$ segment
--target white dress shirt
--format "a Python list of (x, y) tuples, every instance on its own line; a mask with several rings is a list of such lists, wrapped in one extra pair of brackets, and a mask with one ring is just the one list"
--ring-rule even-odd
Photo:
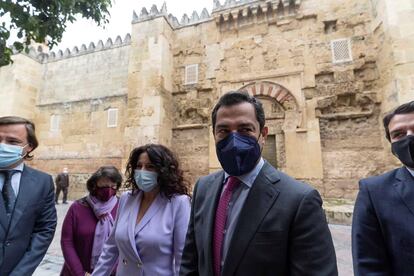
[[(16, 170), (19, 172), (14, 173), (12, 177), (11, 184), (15, 194), (17, 198), (17, 196), (19, 192), (20, 182), (22, 172), (24, 168), (24, 162), (21, 163), (15, 167), (8, 170)], [(4, 174), (0, 174), (0, 190), (2, 191), (4, 185), (5, 179), (5, 178)]]

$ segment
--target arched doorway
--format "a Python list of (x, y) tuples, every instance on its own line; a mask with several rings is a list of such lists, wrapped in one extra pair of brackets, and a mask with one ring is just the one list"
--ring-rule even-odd
[(278, 84), (267, 81), (259, 81), (257, 82), (252, 82), (240, 88), (239, 91), (246, 91), (251, 95), (259, 99), (262, 103), (264, 108), (266, 119), (266, 124), (269, 129), (268, 137), (262, 153), (263, 157), (271, 164), (275, 167), (283, 170), (286, 166), (285, 133), (286, 129), (297, 128), (300, 122), (301, 115), (295, 98), (289, 90)]

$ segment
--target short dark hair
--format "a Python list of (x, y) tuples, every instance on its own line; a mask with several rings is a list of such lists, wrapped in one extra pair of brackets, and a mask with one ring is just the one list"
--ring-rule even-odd
[(168, 198), (170, 199), (174, 194), (181, 194), (190, 195), (188, 185), (183, 176), (183, 172), (180, 167), (177, 157), (171, 150), (164, 146), (159, 144), (148, 144), (135, 148), (130, 154), (126, 169), (126, 187), (131, 189), (134, 191), (139, 189), (134, 179), (135, 171), (139, 158), (142, 153), (146, 152), (158, 175), (158, 183), (160, 188), (160, 192)]
[[(0, 125), (14, 125), (21, 124), (25, 125), (25, 126), (27, 133), (27, 139), (29, 144), (32, 148), (32, 151), (37, 148), (39, 144), (35, 133), (35, 124), (31, 121), (27, 119), (21, 117), (15, 116), (3, 116), (5, 117), (0, 117)], [(32, 156), (29, 152), (24, 158), (28, 160), (29, 160), (33, 159), (33, 154)]]
[(122, 182), (122, 176), (116, 167), (109, 165), (107, 166), (102, 166), (94, 173), (92, 175), (87, 181), (86, 186), (87, 184), (87, 188), (90, 193), (96, 190), (98, 181), (103, 178), (107, 178), (111, 180), (114, 183), (116, 183), (116, 188), (118, 191), (121, 186)]
[(212, 114), (212, 118), (213, 134), (215, 128), (217, 115), (218, 111), (221, 107), (226, 106), (226, 107), (235, 105), (246, 102), (252, 104), (255, 110), (256, 118), (259, 123), (260, 131), (264, 128), (265, 124), (265, 115), (262, 103), (258, 99), (254, 97), (249, 95), (247, 91), (231, 91), (221, 96), (219, 100), (213, 109)]
[(414, 101), (410, 101), (410, 102), (403, 104), (399, 106), (390, 112), (385, 115), (383, 119), (383, 123), (385, 130), (386, 137), (388, 141), (392, 141), (391, 140), (389, 129), (389, 124), (393, 117), (398, 114), (404, 114), (413, 113), (414, 111)]

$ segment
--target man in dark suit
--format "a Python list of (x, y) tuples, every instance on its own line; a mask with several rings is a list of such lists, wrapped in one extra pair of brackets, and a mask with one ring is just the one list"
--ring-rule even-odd
[(2, 192), (0, 199), (0, 276), (9, 275), (13, 276), (32, 275), (44, 256), (53, 238), (57, 221), (56, 212), (54, 204), (54, 189), (53, 180), (51, 175), (32, 169), (23, 162), (32, 158), (31, 152), (39, 145), (35, 135), (35, 125), (30, 121), (19, 117), (9, 116), (0, 118), (0, 188)]
[(62, 172), (63, 173), (59, 173), (56, 178), (56, 192), (55, 203), (58, 204), (58, 200), (61, 190), (63, 193), (63, 198), (62, 202), (63, 204), (67, 204), (67, 199), (69, 184), (69, 180), (68, 169), (65, 167)]
[(398, 107), (384, 117), (383, 121), (387, 139), (391, 142), (392, 153), (405, 165), (381, 175), (361, 180), (359, 193), (357, 197), (354, 210), (352, 232), (352, 248), (354, 271), (355, 275), (387, 275), (410, 276), (414, 275), (414, 100)]
[(230, 92), (221, 97), (212, 112), (213, 133), (215, 138), (217, 156), (224, 170), (203, 177), (196, 183), (193, 193), (191, 216), (181, 263), (180, 275), (224, 276), (237, 275), (243, 276), (282, 275), (337, 275), (336, 257), (331, 236), (323, 210), (321, 197), (315, 189), (290, 177), (274, 168), (260, 156), (268, 131), (265, 125), (265, 117), (262, 105), (259, 101), (246, 93)]

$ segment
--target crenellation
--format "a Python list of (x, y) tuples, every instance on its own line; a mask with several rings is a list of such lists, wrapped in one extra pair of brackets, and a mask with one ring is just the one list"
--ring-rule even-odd
[(159, 11), (156, 5), (152, 6), (149, 13), (145, 7), (143, 7), (139, 16), (133, 10), (132, 21), (133, 24), (150, 20), (160, 17), (164, 17), (173, 29), (176, 29), (202, 23), (212, 19), (210, 15), (207, 10), (208, 9), (203, 8), (201, 15), (198, 14), (197, 11), (193, 11), (193, 12), (190, 18), (187, 14), (183, 15), (180, 22), (174, 15), (168, 13), (165, 1)]
[(202, 20), (209, 19), (210, 17), (210, 15), (206, 8), (205, 7), (202, 11), (200, 19)]
[(109, 48), (112, 47), (113, 43), (111, 38), (108, 38), (105, 44), (105, 48)]
[(123, 44), (124, 43), (126, 45), (130, 44), (131, 42), (131, 36), (128, 32), (125, 36)]
[(115, 40), (114, 45), (114, 46), (118, 46), (122, 45), (122, 40), (120, 36), (118, 35)]
[(67, 58), (67, 57), (71, 56), (71, 52), (70, 51), (68, 48), (66, 48), (63, 54), (63, 58)]
[(199, 21), (200, 19), (200, 18), (197, 12), (195, 11), (193, 11), (190, 21), (190, 23), (194, 23)]
[(135, 11), (136, 10), (133, 10), (132, 23), (136, 22), (136, 20), (137, 22), (139, 18)]
[(161, 8), (161, 9), (160, 13), (164, 15), (167, 15), (168, 11), (167, 12), (167, 7), (166, 2), (164, 2)]
[(149, 14), (146, 8), (144, 6), (141, 10), (141, 12), (139, 18), (140, 19), (142, 20), (143, 18), (144, 20), (147, 19), (149, 16)]
[(180, 22), (181, 25), (188, 25), (190, 22), (190, 20), (188, 16), (186, 15), (188, 14), (183, 14), (182, 18)]
[(180, 24), (177, 18), (171, 14), (169, 14), (168, 17), (168, 19), (171, 24), (173, 28), (177, 28), (181, 25)]
[(102, 40), (99, 40), (96, 47), (97, 50), (101, 50), (104, 49), (104, 45)]
[[(103, 43), (100, 39), (97, 44), (90, 42), (88, 47), (83, 43), (79, 49), (76, 45), (71, 50), (67, 47), (63, 52), (61, 49), (56, 52), (52, 51), (48, 52), (44, 52), (43, 48), (36, 48), (31, 46), (28, 53), (22, 53), (25, 55), (41, 63), (45, 63), (54, 61), (73, 57), (85, 54), (93, 53), (97, 51), (109, 49), (116, 47), (118, 47), (130, 45), (131, 41), (131, 36), (129, 33), (125, 35), (124, 41), (118, 34), (113, 44), (111, 38), (108, 39), (105, 45)], [(18, 54), (17, 51), (13, 54)]]
[(160, 14), (160, 12), (159, 12), (157, 7), (154, 3), (154, 6), (153, 4), (150, 10), (150, 16), (156, 16)]
[(94, 51), (95, 49), (95, 44), (92, 42), (90, 42), (88, 47), (88, 51)]
[[(274, 23), (273, 15), (275, 15), (280, 19), (287, 16), (294, 16), (298, 14), (299, 6), (301, 2), (300, 0), (292, 1), (294, 0), (270, 0), (262, 1), (258, 0), (236, 1), (226, 1), (222, 6), (219, 1), (215, 1), (213, 12), (213, 16), (217, 24), (228, 26), (221, 29), (228, 30), (233, 28), (237, 28), (243, 25), (243, 21), (251, 21), (252, 23), (256, 22), (261, 17), (268, 21), (269, 25)], [(252, 15), (256, 19), (249, 19)]]

